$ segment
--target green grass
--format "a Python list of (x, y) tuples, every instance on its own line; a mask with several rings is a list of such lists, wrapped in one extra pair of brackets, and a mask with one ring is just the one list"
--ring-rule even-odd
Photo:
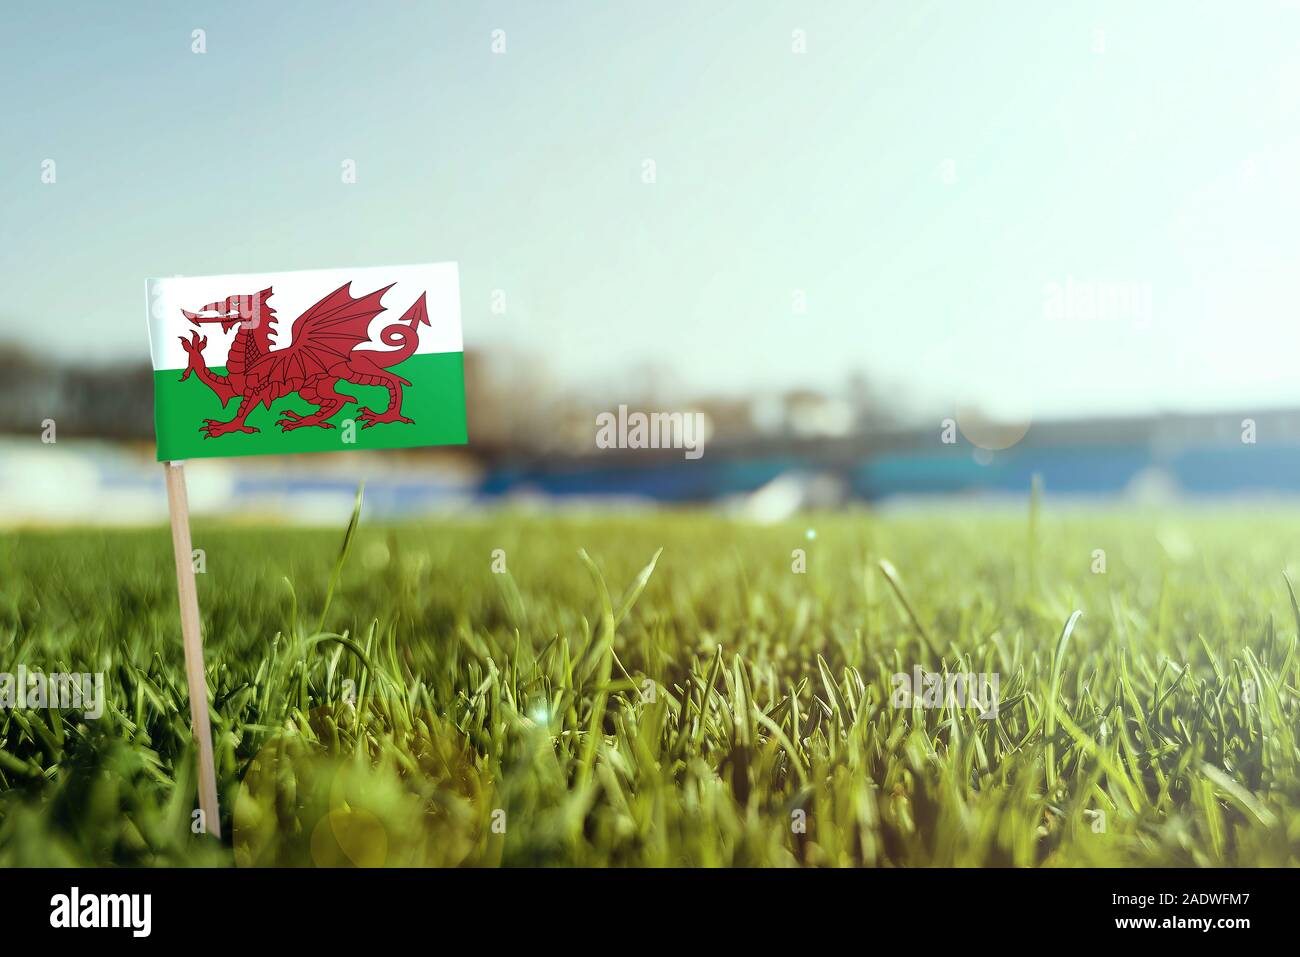
[[(557, 518), (504, 514), (461, 522), (357, 528), (330, 600), (343, 530), (302, 531), (197, 523), (194, 543), (207, 554), (200, 582), (225, 842), (190, 834), (195, 778), (169, 537), (163, 529), (0, 534), (0, 669), (104, 671), (110, 704), (98, 722), (52, 711), (0, 712), (0, 864), (1119, 865), (1295, 865), (1300, 858), (1299, 619), (1283, 574), (1300, 572), (1300, 513), (1240, 510), (1207, 515), (1042, 514), (824, 515), (762, 529), (701, 513)], [(961, 708), (894, 707), (892, 674), (924, 670), (998, 673), (1001, 705), (995, 721)], [(807, 574), (791, 572), (795, 548), (807, 550)], [(492, 573), (493, 550), (504, 549), (507, 574)], [(1093, 574), (1094, 549), (1106, 550), (1106, 573)]]

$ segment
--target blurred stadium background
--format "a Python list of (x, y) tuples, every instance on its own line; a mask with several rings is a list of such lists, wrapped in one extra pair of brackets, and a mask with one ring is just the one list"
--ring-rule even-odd
[[(197, 514), (277, 516), (287, 521), (331, 522), (348, 513), (358, 480), (366, 479), (368, 508), (373, 517), (404, 517), (504, 504), (627, 508), (708, 502), (756, 521), (778, 521), (803, 508), (833, 508), (860, 502), (886, 507), (949, 497), (988, 503), (1026, 494), (1036, 474), (1056, 501), (1125, 500), (1145, 504), (1208, 499), (1280, 499), (1300, 494), (1300, 409), (1034, 421), (1020, 441), (1003, 451), (978, 448), (958, 431), (956, 442), (944, 443), (945, 417), (900, 414), (855, 375), (837, 388), (795, 390), (755, 396), (664, 397), (653, 369), (641, 369), (639, 386), (606, 401), (568, 389), (521, 356), (489, 359), (470, 351), (466, 358), (471, 446), (406, 452), (203, 460), (190, 464), (191, 502)], [(11, 523), (146, 523), (159, 521), (166, 508), (152, 438), (152, 391), (148, 367), (48, 366), (11, 343), (0, 351), (0, 514)], [(595, 415), (631, 398), (634, 408), (678, 408), (703, 411), (708, 426), (704, 457), (688, 462), (680, 450), (596, 450)], [(41, 440), (47, 418), (55, 421), (55, 443)], [(1243, 430), (1269, 436), (1267, 443), (1243, 442)]]
[[(805, 506), (1024, 495), (1036, 473), (1054, 499), (1278, 498), (1300, 493), (1300, 326), (1288, 314), (1300, 295), (1292, 236), (1300, 211), (1295, 4), (1033, 5), (720, 3), (421, 5), (383, 11), (332, 3), (315, 22), (293, 9), (240, 2), (193, 10), (151, 0), (121, 11), (90, 3), (5, 5), (0, 34), (26, 38), (0, 61), (0, 95), (10, 147), (0, 157), (0, 522), (158, 522), (165, 513), (153, 446), (142, 280), (151, 277), (454, 260), (460, 262), (471, 445), (411, 454), (196, 461), (188, 471), (195, 511), (333, 522), (346, 515), (357, 480), (368, 479), (370, 514), (400, 516), (506, 503), (712, 503), (766, 520)], [(625, 405), (644, 411), (702, 411), (710, 424), (704, 455), (595, 449), (595, 414)], [(1034, 412), (1023, 440), (999, 451), (941, 437), (961, 407), (1013, 407), (1020, 396)], [(84, 350), (105, 327), (115, 331), (98, 356)], [(57, 444), (40, 442), (45, 420), (56, 422)]]

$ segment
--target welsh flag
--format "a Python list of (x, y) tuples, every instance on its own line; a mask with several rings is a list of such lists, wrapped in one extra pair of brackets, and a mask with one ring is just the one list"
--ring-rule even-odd
[(158, 279), (148, 281), (149, 330), (154, 373), (157, 452), (159, 461), (208, 457), (467, 444), (462, 336), (456, 263), (427, 265)]

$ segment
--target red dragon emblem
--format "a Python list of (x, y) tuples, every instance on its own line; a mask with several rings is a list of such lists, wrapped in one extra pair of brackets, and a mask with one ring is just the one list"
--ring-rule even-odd
[(395, 349), (384, 351), (356, 348), (370, 342), (368, 329), (372, 320), (385, 310), (380, 301), (392, 284), (358, 298), (352, 295), (350, 281), (316, 303), (294, 321), (290, 345), (272, 350), (270, 336), (277, 317), (268, 302), (274, 291), (269, 287), (251, 295), (236, 295), (206, 305), (196, 312), (180, 311), (195, 326), (219, 322), (224, 333), (239, 325), (225, 362), (226, 376), (212, 373), (202, 353), (208, 341), (196, 331), (179, 338), (190, 360), (181, 381), (193, 373), (221, 399), (223, 407), (237, 396), (241, 402), (232, 421), (205, 419), (200, 431), (209, 439), (233, 432), (256, 433), (261, 430), (246, 424), (247, 416), (260, 405), (268, 407), (277, 399), (294, 393), (316, 408), (305, 415), (285, 409), (276, 424), (285, 432), (304, 427), (334, 428), (327, 420), (356, 398), (336, 389), (340, 382), (387, 388), (390, 402), (380, 414), (363, 407), (357, 411), (364, 428), (392, 422), (414, 423), (401, 413), (402, 387), (412, 383), (388, 370), (416, 352), (420, 324), (431, 325), (423, 292), (398, 321), (382, 330), (378, 341)]

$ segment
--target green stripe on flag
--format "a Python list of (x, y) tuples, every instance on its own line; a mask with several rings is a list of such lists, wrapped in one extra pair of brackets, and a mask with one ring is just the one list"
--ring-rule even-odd
[[(214, 393), (194, 373), (182, 383), (180, 369), (154, 371), (155, 419), (159, 461), (191, 458), (418, 447), (467, 444), (463, 352), (415, 354), (392, 370), (413, 383), (403, 389), (402, 413), (415, 423), (385, 423), (362, 429), (363, 422), (357, 420), (352, 443), (344, 442), (344, 422), (355, 419), (360, 406), (375, 412), (385, 411), (389, 397), (385, 388), (338, 382), (338, 390), (357, 397), (359, 404), (348, 404), (329, 420), (336, 428), (306, 427), (284, 433), (275, 424), (285, 409), (305, 415), (315, 411), (315, 407), (294, 393), (273, 402), (269, 410), (261, 406), (250, 413), (245, 423), (260, 430), (257, 434), (232, 433), (208, 439), (199, 431), (205, 419), (228, 421), (235, 417), (240, 399), (236, 397), (224, 408)], [(213, 366), (211, 372), (223, 376), (226, 369)]]

